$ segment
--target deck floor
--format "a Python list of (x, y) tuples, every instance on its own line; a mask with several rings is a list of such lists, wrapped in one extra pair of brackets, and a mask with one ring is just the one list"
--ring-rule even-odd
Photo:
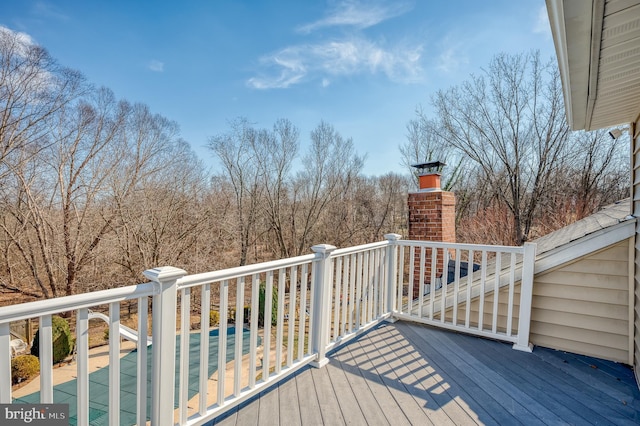
[(514, 425), (559, 424), (640, 425), (640, 394), (631, 369), (619, 364), (538, 347), (530, 354), (512, 350), (511, 345), (404, 322), (383, 324), (337, 350), (330, 357), (330, 363), (322, 369), (306, 368), (212, 423), (218, 425), (366, 425), (465, 425), (469, 424)]

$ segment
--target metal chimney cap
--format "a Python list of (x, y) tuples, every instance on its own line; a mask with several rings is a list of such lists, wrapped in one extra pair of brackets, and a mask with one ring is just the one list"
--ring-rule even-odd
[(418, 169), (420, 173), (437, 173), (441, 172), (443, 167), (447, 165), (443, 162), (439, 161), (432, 161), (434, 162), (429, 162), (411, 165), (411, 167)]

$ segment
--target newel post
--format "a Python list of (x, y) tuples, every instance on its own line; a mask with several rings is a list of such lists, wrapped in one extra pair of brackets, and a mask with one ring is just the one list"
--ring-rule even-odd
[(152, 391), (151, 424), (160, 426), (173, 425), (176, 349), (176, 319), (177, 297), (177, 280), (186, 275), (185, 271), (176, 267), (166, 266), (143, 271), (144, 276), (156, 284), (157, 292), (153, 297), (152, 314)]
[(332, 275), (330, 254), (337, 247), (326, 244), (321, 244), (311, 247), (311, 250), (316, 253), (317, 260), (315, 260), (312, 267), (313, 283), (314, 290), (312, 295), (313, 299), (311, 308), (312, 312), (313, 327), (311, 337), (312, 351), (317, 354), (317, 359), (310, 364), (319, 369), (328, 363), (326, 356), (326, 348), (329, 338), (329, 330), (331, 319), (331, 297)]
[[(387, 279), (386, 294), (386, 312), (392, 315), (396, 309), (397, 280), (398, 272), (397, 270), (398, 266), (398, 248), (397, 241), (401, 239), (401, 234), (390, 233), (383, 236), (389, 243), (386, 249), (387, 269), (387, 274), (386, 281)], [(390, 316), (387, 321), (391, 322), (395, 322), (396, 318)]]
[(518, 331), (517, 342), (513, 345), (513, 349), (528, 352), (532, 352), (533, 346), (529, 341), (532, 303), (532, 292), (534, 276), (534, 270), (537, 244), (533, 243), (524, 243), (524, 251), (522, 271), (521, 289), (519, 310)]

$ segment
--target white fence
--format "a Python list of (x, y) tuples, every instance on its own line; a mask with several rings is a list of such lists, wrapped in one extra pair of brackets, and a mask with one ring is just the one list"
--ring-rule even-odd
[[(323, 244), (312, 247), (314, 254), (219, 271), (192, 275), (171, 266), (144, 271), (151, 282), (129, 287), (4, 307), (0, 311), (0, 403), (12, 403), (9, 322), (38, 317), (40, 325), (40, 403), (55, 403), (52, 366), (51, 315), (67, 312), (75, 319), (77, 358), (77, 425), (89, 425), (92, 396), (89, 391), (89, 353), (88, 336), (89, 308), (107, 305), (109, 310), (109, 424), (120, 424), (120, 303), (127, 300), (138, 300), (138, 338), (136, 360), (136, 423), (199, 425), (214, 418), (309, 364), (320, 368), (328, 362), (327, 353), (383, 320), (394, 318), (415, 321), (514, 342), (514, 348), (527, 351), (535, 245), (520, 247), (500, 247), (405, 241), (395, 234), (388, 234), (386, 241), (343, 249)], [(147, 349), (147, 308), (150, 296), (152, 300), (152, 345)], [(147, 350), (152, 352), (151, 377), (147, 377)], [(152, 395), (146, 395), (149, 380)], [(152, 402), (147, 413), (148, 396)]]

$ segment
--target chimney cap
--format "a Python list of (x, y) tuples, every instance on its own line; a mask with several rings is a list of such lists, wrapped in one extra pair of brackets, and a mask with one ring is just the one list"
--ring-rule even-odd
[(441, 173), (442, 169), (446, 164), (440, 161), (432, 161), (434, 162), (429, 162), (417, 164), (410, 166), (418, 169), (420, 175), (430, 173)]

